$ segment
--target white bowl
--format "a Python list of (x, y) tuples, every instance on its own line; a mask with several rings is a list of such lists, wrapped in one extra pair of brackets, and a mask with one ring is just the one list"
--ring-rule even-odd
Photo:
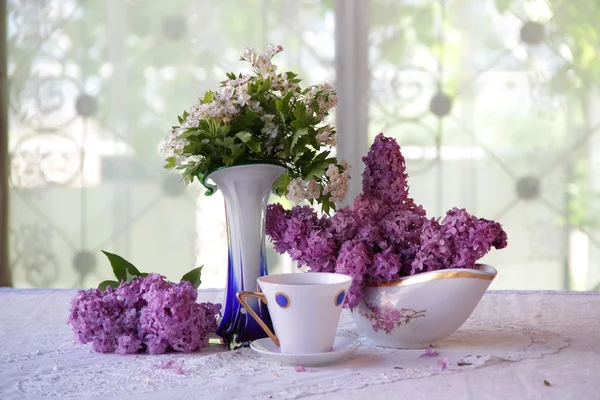
[(378, 346), (409, 349), (424, 348), (454, 333), (469, 317), (481, 299), (483, 295), (497, 274), (494, 268), (485, 264), (477, 264), (474, 269), (448, 269), (422, 273), (400, 279), (396, 281), (370, 285), (364, 288), (364, 299), (352, 312), (354, 320), (362, 334), (368, 338), (370, 342)]

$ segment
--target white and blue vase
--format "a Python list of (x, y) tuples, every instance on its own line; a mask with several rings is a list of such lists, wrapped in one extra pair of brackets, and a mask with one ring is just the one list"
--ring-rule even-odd
[[(265, 244), (265, 230), (266, 208), (274, 181), (286, 171), (282, 166), (271, 164), (249, 164), (222, 168), (211, 173), (207, 178), (214, 182), (223, 195), (225, 203), (228, 239), (228, 270), (223, 315), (217, 333), (230, 349), (248, 345), (251, 341), (265, 337), (265, 332), (240, 304), (236, 297), (237, 291), (258, 291), (257, 278), (268, 274)], [(261, 304), (256, 298), (248, 299), (250, 307), (273, 329), (266, 305)]]

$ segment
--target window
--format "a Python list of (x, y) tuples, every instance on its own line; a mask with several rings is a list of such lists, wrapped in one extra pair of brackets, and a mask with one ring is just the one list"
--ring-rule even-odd
[[(9, 100), (10, 203), (9, 250), (13, 284), (18, 287), (88, 287), (110, 277), (110, 267), (99, 250), (119, 253), (145, 271), (154, 271), (176, 280), (189, 269), (204, 263), (203, 287), (223, 287), (226, 267), (226, 232), (221, 194), (206, 198), (198, 183), (186, 187), (174, 173), (163, 171), (158, 147), (170, 125), (204, 91), (215, 87), (227, 72), (240, 70), (239, 53), (246, 45), (282, 44), (286, 51), (277, 57), (282, 67), (297, 70), (308, 84), (331, 79), (341, 97), (335, 116), (339, 134), (339, 154), (353, 163), (354, 193), (360, 188), (360, 159), (378, 132), (397, 138), (407, 159), (412, 195), (434, 217), (454, 206), (464, 207), (476, 215), (501, 221), (510, 236), (508, 248), (485, 257), (500, 273), (492, 288), (589, 290), (600, 283), (598, 200), (599, 105), (597, 52), (600, 47), (596, 25), (600, 5), (590, 1), (496, 0), (337, 0), (172, 0), (167, 2), (136, 0), (7, 0)], [(292, 261), (269, 250), (271, 271), (293, 270)]]

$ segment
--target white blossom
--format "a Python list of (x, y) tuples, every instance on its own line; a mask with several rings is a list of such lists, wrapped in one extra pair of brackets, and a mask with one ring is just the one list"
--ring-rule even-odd
[(251, 47), (245, 47), (240, 58), (242, 60), (248, 61), (249, 62), (254, 66), (255, 63), (257, 58), (257, 53), (255, 48)]
[(283, 47), (280, 45), (269, 44), (265, 49), (264, 53), (262, 53), (270, 59), (275, 55), (278, 53), (283, 51)]
[(288, 191), (286, 198), (291, 201), (295, 202), (299, 202), (303, 200), (307, 200), (310, 201), (317, 198), (321, 196), (321, 187), (317, 181), (313, 178), (308, 183), (301, 178), (296, 178), (291, 180), (287, 187)]
[(308, 200), (312, 200), (317, 198), (320, 197), (321, 188), (317, 181), (313, 178), (310, 182), (308, 182), (305, 192), (305, 198)]
[(247, 85), (241, 85), (236, 87), (236, 104), (240, 106), (241, 107), (245, 106), (247, 103), (251, 98), (247, 90)]
[(331, 126), (327, 125), (327, 126), (320, 128), (319, 133), (317, 133), (316, 137), (317, 141), (321, 144), (335, 146), (336, 144), (336, 137)]
[(220, 100), (225, 102), (231, 99), (235, 91), (234, 87), (230, 86), (226, 86), (219, 88), (217, 91), (217, 98)]
[(330, 164), (326, 172), (326, 176), (329, 177), (330, 183), (325, 188), (323, 192), (325, 194), (331, 193), (331, 198), (334, 202), (338, 202), (343, 201), (347, 194), (348, 190), (348, 181), (350, 177), (350, 168), (347, 162), (346, 164), (347, 168), (341, 174), (338, 166), (334, 164)]
[(188, 159), (183, 155), (184, 148), (190, 143), (184, 139), (179, 139), (178, 136), (186, 129), (180, 128), (171, 129), (167, 134), (167, 140), (161, 144), (160, 148), (160, 152), (162, 156), (166, 159), (166, 158), (175, 157), (176, 165), (180, 165)]
[(279, 125), (272, 120), (276, 117), (275, 116), (271, 114), (266, 114), (260, 118), (264, 121), (264, 127), (262, 128), (261, 133), (272, 139), (276, 138), (279, 132)]
[(296, 178), (291, 180), (287, 187), (287, 191), (286, 198), (287, 199), (293, 202), (299, 202), (304, 200), (304, 191), (303, 180), (300, 178)]
[(259, 70), (261, 74), (266, 75), (274, 75), (275, 71), (277, 70), (277, 66), (271, 62), (270, 58), (269, 58), (264, 55), (260, 55), (256, 63), (256, 66)]

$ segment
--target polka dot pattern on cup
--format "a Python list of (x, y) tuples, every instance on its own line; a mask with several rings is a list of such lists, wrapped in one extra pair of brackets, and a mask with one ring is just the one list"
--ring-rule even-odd
[(339, 306), (339, 305), (343, 304), (345, 298), (346, 292), (345, 294), (345, 290), (342, 290), (335, 296), (334, 301), (335, 306)]
[(285, 294), (281, 292), (279, 292), (275, 294), (275, 300), (278, 305), (282, 308), (288, 308), (290, 305), (290, 301), (289, 297)]

